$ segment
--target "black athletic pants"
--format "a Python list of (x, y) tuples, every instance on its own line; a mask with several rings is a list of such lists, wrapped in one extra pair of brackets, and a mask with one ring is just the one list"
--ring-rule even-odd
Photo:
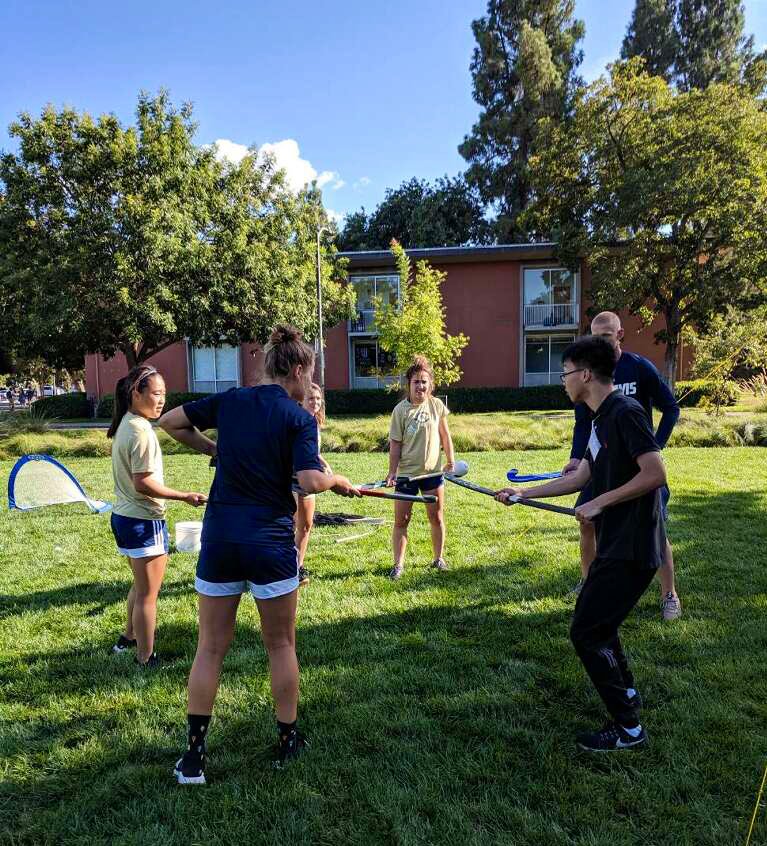
[(618, 636), (618, 629), (644, 593), (655, 575), (654, 569), (633, 561), (597, 557), (592, 563), (588, 575), (577, 600), (570, 630), (571, 640), (585, 669), (613, 719), (624, 727), (635, 727), (639, 721), (638, 709), (631, 705), (626, 693), (627, 688), (635, 688), (634, 680)]

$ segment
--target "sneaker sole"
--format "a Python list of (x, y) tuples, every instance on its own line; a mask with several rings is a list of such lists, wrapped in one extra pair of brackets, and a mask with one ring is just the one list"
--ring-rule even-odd
[(641, 749), (649, 745), (649, 741), (646, 737), (634, 743), (609, 749), (599, 749), (586, 746), (581, 743), (576, 741), (576, 746), (579, 751), (593, 753), (608, 753), (630, 751)]
[(202, 785), (206, 784), (206, 781), (204, 773), (199, 776), (184, 776), (182, 771), (177, 768), (178, 764), (174, 769), (173, 773), (178, 783), (184, 785)]

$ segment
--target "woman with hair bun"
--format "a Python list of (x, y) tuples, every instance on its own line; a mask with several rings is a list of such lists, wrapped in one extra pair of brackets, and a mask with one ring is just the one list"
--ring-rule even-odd
[(176, 491), (164, 485), (161, 447), (149, 421), (159, 417), (165, 404), (165, 384), (162, 375), (151, 365), (142, 365), (134, 368), (115, 385), (113, 418), (106, 436), (112, 440), (112, 463), (116, 500), (111, 517), (111, 526), (119, 552), (127, 557), (133, 574), (133, 583), (128, 595), (126, 628), (112, 649), (114, 653), (123, 653), (134, 646), (137, 650), (135, 661), (141, 668), (155, 668), (159, 663), (154, 646), (158, 595), (163, 581), (169, 548), (167, 525), (165, 519), (165, 499), (184, 501), (196, 507), (206, 502), (204, 494)]
[[(447, 421), (448, 409), (442, 401), (433, 396), (434, 374), (429, 360), (423, 356), (417, 356), (406, 372), (407, 396), (393, 410), (390, 426), (389, 472), (386, 480), (388, 486), (396, 486), (396, 491), (413, 495), (430, 494), (437, 496), (437, 503), (425, 505), (430, 525), (433, 554), (432, 567), (439, 571), (448, 569), (444, 557), (445, 532), (444, 511), (444, 471), (454, 470), (454, 449)], [(392, 580), (400, 579), (404, 570), (404, 560), (407, 543), (407, 532), (412, 513), (412, 502), (396, 500), (392, 544), (394, 563), (389, 575)], [(427, 476), (410, 483), (401, 477)], [(441, 467), (441, 448), (445, 451), (446, 465)]]
[[(265, 379), (256, 387), (234, 388), (182, 406), (163, 416), (159, 423), (171, 437), (216, 460), (216, 469), (204, 520), (195, 584), (199, 597), (199, 629), (197, 650), (188, 683), (188, 742), (186, 752), (178, 761), (173, 772), (180, 784), (205, 784), (206, 738), (224, 659), (231, 645), (241, 595), (246, 592), (254, 596), (261, 622), (261, 635), (268, 655), (277, 720), (278, 742), (274, 764), (278, 769), (309, 745), (297, 727), (299, 671), (295, 650), (295, 620), (298, 583), (298, 562), (294, 539), (292, 477), (295, 472), (302, 490), (310, 494), (331, 490), (340, 495), (359, 496), (358, 490), (344, 477), (327, 474), (318, 454), (317, 423), (300, 404), (308, 391), (314, 366), (314, 352), (295, 327), (277, 326), (265, 348)], [(201, 432), (217, 428), (216, 443)]]

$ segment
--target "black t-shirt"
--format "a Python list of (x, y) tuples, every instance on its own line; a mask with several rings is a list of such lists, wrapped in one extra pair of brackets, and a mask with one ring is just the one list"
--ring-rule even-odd
[(257, 387), (235, 388), (184, 405), (184, 411), (191, 424), (201, 430), (217, 428), (217, 467), (204, 517), (203, 540), (254, 543), (263, 533), (259, 530), (280, 520), (291, 532), (295, 504), (290, 483), (294, 470), (324, 470), (318, 454), (318, 430), (316, 420), (278, 385), (271, 384)]
[[(595, 414), (586, 454), (591, 469), (594, 498), (628, 483), (639, 471), (637, 457), (649, 452), (659, 452), (660, 448), (656, 440), (644, 409), (637, 401), (615, 391), (605, 399)], [(607, 508), (594, 520), (597, 539), (597, 557), (636, 561), (641, 566), (657, 568), (661, 565), (666, 542), (665, 527), (661, 509), (660, 488), (636, 498)]]

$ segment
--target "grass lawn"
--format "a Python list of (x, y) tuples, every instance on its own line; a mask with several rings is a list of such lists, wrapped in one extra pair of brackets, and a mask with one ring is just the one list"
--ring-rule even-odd
[[(333, 541), (355, 529), (316, 529), (307, 565), (318, 575), (301, 595), (297, 630), (302, 679), (301, 723), (314, 744), (309, 754), (282, 773), (268, 767), (274, 719), (254, 606), (244, 600), (210, 732), (208, 788), (179, 788), (170, 773), (185, 741), (185, 683), (196, 643), (194, 555), (173, 554), (160, 604), (158, 647), (168, 666), (155, 674), (137, 674), (129, 657), (108, 654), (122, 623), (128, 568), (116, 552), (107, 519), (64, 507), (27, 514), (0, 512), (0, 844), (327, 844), (580, 844), (584, 846), (742, 844), (767, 756), (767, 494), (767, 451), (753, 448), (710, 449), (670, 448), (666, 452), (673, 492), (670, 527), (685, 615), (676, 623), (662, 624), (654, 585), (624, 627), (624, 641), (646, 703), (644, 719), (652, 745), (644, 752), (592, 758), (574, 753), (573, 734), (602, 721), (603, 712), (567, 639), (572, 602), (565, 594), (577, 578), (577, 528), (571, 519), (520, 508), (505, 508), (454, 486), (448, 491), (448, 573), (430, 572), (427, 524), (422, 513), (413, 521), (406, 573), (400, 583), (389, 583), (389, 525), (352, 544)], [(499, 486), (508, 468), (559, 469), (567, 456), (561, 451), (487, 452), (470, 455), (472, 480)], [(168, 455), (165, 476), (176, 487), (207, 490), (211, 473), (201, 457)], [(106, 458), (80, 458), (68, 461), (92, 496), (111, 499), (110, 465)], [(385, 455), (360, 453), (332, 456), (334, 467), (361, 482), (383, 477)], [(366, 500), (360, 504), (324, 495), (320, 510), (358, 510), (391, 518), (389, 504)], [(189, 506), (170, 505), (169, 524), (196, 515)], [(752, 844), (767, 844), (767, 817), (762, 810)], [(12, 462), (1, 461), (3, 485)]]

